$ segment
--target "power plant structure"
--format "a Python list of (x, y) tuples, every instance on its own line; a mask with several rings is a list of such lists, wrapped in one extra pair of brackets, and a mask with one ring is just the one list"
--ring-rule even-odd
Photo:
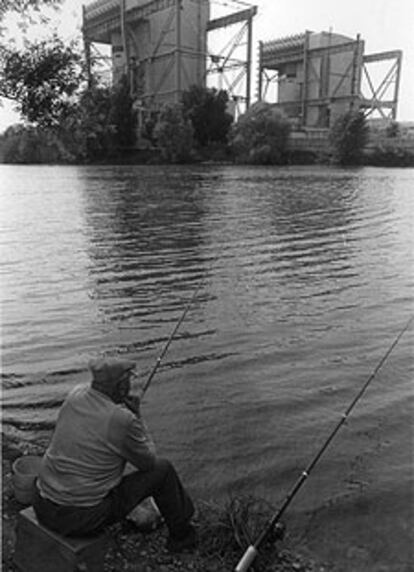
[[(211, 19), (210, 0), (96, 0), (83, 7), (83, 32), (87, 61), (92, 62), (94, 47), (102, 43), (109, 47), (112, 78), (114, 84), (126, 75), (140, 121), (147, 114), (159, 111), (163, 105), (180, 102), (183, 91), (194, 85), (213, 87), (210, 82), (217, 81), (214, 86), (227, 90), (235, 116), (243, 112), (251, 105), (252, 77), (252, 29), (257, 7), (240, 0), (227, 0), (226, 5), (231, 1), (237, 6), (244, 5), (242, 9)], [(367, 116), (396, 119), (402, 55), (400, 50), (371, 54), (364, 54), (364, 41), (358, 36), (354, 39), (331, 31), (318, 33), (308, 31), (296, 35), (259, 43), (258, 66), (257, 99), (268, 102), (282, 109), (297, 129), (329, 128), (337, 117), (351, 109), (362, 109)], [(380, 62), (390, 64), (389, 69), (381, 71), (380, 78), (370, 73), (369, 67)], [(218, 50), (216, 42), (210, 42), (217, 32), (224, 34), (227, 41), (224, 49)], [(233, 37), (230, 31), (236, 28), (236, 33)]]
[[(183, 91), (194, 85), (205, 86), (210, 75), (219, 74), (232, 101), (243, 103), (245, 108), (250, 104), (252, 56), (252, 21), (257, 11), (254, 6), (210, 20), (210, 0), (97, 0), (83, 7), (83, 34), (87, 58), (90, 63), (94, 44), (105, 44), (110, 46), (113, 83), (118, 82), (122, 76), (127, 76), (138, 110), (157, 111), (165, 104), (179, 102)], [(209, 54), (207, 40), (208, 36), (219, 30), (236, 26), (240, 28), (226, 52)], [(244, 57), (234, 58), (234, 51), (244, 46)]]
[[(366, 55), (364, 51), (364, 41), (358, 36), (354, 39), (332, 32), (313, 33), (307, 30), (305, 33), (278, 39), (273, 41), (259, 43), (259, 64), (258, 99), (275, 103), (298, 127), (329, 128), (338, 117), (351, 109), (364, 111), (366, 116), (376, 115), (384, 119), (396, 119), (402, 55), (402, 51), (398, 50)], [(382, 70), (374, 70), (369, 67), (381, 62), (387, 62)]]

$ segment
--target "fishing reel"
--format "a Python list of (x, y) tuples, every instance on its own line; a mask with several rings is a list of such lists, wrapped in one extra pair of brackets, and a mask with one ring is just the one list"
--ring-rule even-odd
[(278, 521), (271, 527), (267, 534), (267, 536), (266, 540), (268, 544), (274, 544), (278, 541), (282, 541), (284, 537), (286, 532), (286, 526), (283, 522)]

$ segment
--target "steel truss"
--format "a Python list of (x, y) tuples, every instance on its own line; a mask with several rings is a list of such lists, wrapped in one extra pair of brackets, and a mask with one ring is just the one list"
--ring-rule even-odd
[[(91, 77), (91, 53), (94, 42), (111, 45), (113, 33), (120, 34), (124, 59), (122, 73), (128, 77), (132, 96), (139, 99), (142, 105), (149, 108), (160, 107), (159, 98), (166, 98), (170, 101), (179, 101), (184, 84), (188, 86), (190, 74), (192, 83), (202, 83), (204, 68), (202, 61), (205, 57), (205, 47), (202, 33), (198, 33), (196, 45), (188, 46), (182, 33), (183, 21), (187, 16), (183, 8), (183, 0), (150, 0), (146, 3), (126, 8), (126, 0), (101, 0), (83, 9), (83, 33), (86, 57), (88, 63), (89, 77)], [(136, 26), (146, 23), (158, 12), (162, 20), (156, 36), (151, 37), (151, 44), (147, 45), (144, 54), (136, 36)], [(200, 30), (200, 10), (209, 0), (190, 0), (190, 4), (197, 7), (197, 22), (186, 22)], [(196, 60), (196, 72), (189, 73), (187, 69), (189, 62)], [(145, 77), (145, 86), (141, 83)]]
[[(95, 43), (111, 44), (113, 33), (120, 34), (124, 59), (123, 72), (129, 79), (132, 96), (140, 101), (139, 105), (150, 110), (157, 110), (161, 99), (178, 102), (185, 87), (191, 84), (205, 85), (208, 77), (218, 79), (218, 84), (229, 92), (230, 99), (235, 102), (237, 111), (249, 106), (250, 102), (252, 55), (252, 22), (258, 8), (239, 1), (240, 5), (249, 7), (237, 12), (201, 23), (201, 11), (209, 4), (209, 0), (190, 0), (193, 6), (198, 3), (198, 11), (183, 10), (184, 0), (150, 0), (143, 4), (126, 8), (126, 0), (99, 0), (83, 9), (83, 33), (86, 57), (88, 63), (89, 77), (92, 77), (93, 49)], [(140, 53), (135, 29), (137, 24), (149, 20), (155, 12), (162, 12), (163, 21), (145, 54)], [(208, 54), (207, 38), (211, 38), (218, 29), (241, 25), (234, 37), (220, 53)], [(185, 26), (199, 31), (196, 44), (188, 47), (181, 28)], [(245, 56), (239, 58), (240, 48), (246, 46)], [(154, 72), (155, 65), (164, 69), (164, 73)], [(145, 77), (146, 84), (143, 90), (141, 79)], [(189, 66), (195, 61), (196, 65)]]
[[(363, 59), (363, 75), (368, 87), (368, 98), (362, 92), (363, 88), (361, 88), (361, 94), (360, 107), (365, 110), (366, 116), (373, 115), (378, 112), (382, 118), (396, 120), (402, 60), (402, 51), (396, 50), (392, 51), (367, 55)], [(370, 69), (373, 64), (385, 61), (389, 62), (389, 66), (382, 78), (375, 80)]]
[[(258, 100), (266, 100), (271, 90), (277, 93), (280, 82), (284, 80), (278, 71), (289, 63), (302, 66), (302, 74), (300, 80), (300, 96), (282, 102), (274, 101), (287, 111), (290, 118), (296, 118), (302, 127), (308, 126), (308, 118), (314, 108), (325, 111), (325, 122), (318, 126), (329, 127), (329, 115), (332, 105), (342, 105), (344, 111), (351, 109), (362, 109), (366, 116), (378, 113), (384, 118), (396, 119), (402, 55), (400, 50), (364, 55), (364, 43), (358, 35), (356, 39), (333, 45), (309, 48), (310, 32), (265, 43), (259, 42)], [(388, 60), (392, 62), (389, 68), (380, 78), (374, 78), (370, 70), (370, 65)], [(339, 55), (345, 55), (348, 64), (339, 71), (334, 68), (334, 58)], [(318, 85), (318, 93), (315, 97), (315, 87), (312, 91), (310, 85)]]
[[(227, 90), (230, 98), (235, 103), (236, 115), (238, 115), (248, 108), (250, 104), (252, 58), (252, 29), (253, 19), (257, 12), (257, 7), (253, 6), (247, 9), (209, 21), (207, 27), (211, 40), (215, 31), (232, 26), (238, 25), (236, 32), (227, 44), (217, 53), (208, 55), (209, 63), (206, 70), (205, 78), (217, 78), (218, 87)], [(236, 52), (245, 45), (245, 58), (236, 57)]]

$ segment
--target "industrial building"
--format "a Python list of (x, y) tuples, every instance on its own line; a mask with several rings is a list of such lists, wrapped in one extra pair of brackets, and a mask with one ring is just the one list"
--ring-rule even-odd
[[(224, 83), (222, 87), (228, 91), (231, 99), (249, 105), (251, 87), (252, 21), (257, 9), (253, 7), (230, 13), (215, 19), (210, 18), (210, 0), (97, 0), (83, 7), (83, 33), (87, 59), (91, 61), (93, 46), (100, 44), (110, 45), (113, 82), (117, 82), (123, 74), (128, 76), (131, 92), (137, 103), (137, 108), (144, 110), (159, 110), (163, 104), (180, 101), (182, 92), (192, 85), (206, 85), (209, 75), (219, 74)], [(227, 52), (208, 53), (207, 37), (216, 31), (240, 25), (234, 41), (227, 48)], [(233, 57), (234, 49), (244, 45), (244, 56), (237, 59)], [(227, 78), (237, 72), (237, 81)]]
[[(110, 50), (112, 80), (116, 83), (123, 76), (127, 76), (139, 116), (159, 110), (163, 104), (180, 102), (182, 93), (192, 85), (212, 85), (227, 90), (236, 116), (250, 106), (252, 59), (252, 26), (257, 7), (235, 0), (223, 0), (223, 4), (246, 7), (212, 19), (210, 0), (96, 0), (83, 7), (83, 31), (87, 60), (92, 61), (94, 45), (105, 44)], [(259, 42), (257, 99), (267, 101), (281, 108), (297, 128), (329, 128), (338, 116), (351, 109), (363, 109), (367, 116), (396, 120), (402, 52), (398, 50), (366, 55), (364, 41), (358, 36), (354, 39), (331, 31), (318, 33), (307, 32), (266, 42)], [(370, 66), (380, 62), (390, 64), (379, 78), (370, 73)], [(208, 41), (220, 30), (228, 41), (223, 49), (217, 49), (217, 42)]]
[[(367, 116), (377, 116), (396, 120), (402, 52), (398, 50), (368, 55), (364, 54), (364, 41), (358, 36), (354, 39), (332, 32), (313, 33), (308, 31), (304, 33), (271, 41), (259, 43), (259, 62), (258, 99), (274, 103), (284, 111), (299, 128), (328, 128), (336, 118), (351, 109), (362, 109)], [(380, 77), (370, 71), (369, 66), (378, 62), (387, 62), (387, 69), (382, 69)]]

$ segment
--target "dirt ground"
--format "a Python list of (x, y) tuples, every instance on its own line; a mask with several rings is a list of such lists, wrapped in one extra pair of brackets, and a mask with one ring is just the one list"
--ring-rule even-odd
[[(196, 500), (197, 516), (195, 522), (199, 538), (199, 544), (195, 552), (172, 555), (165, 548), (166, 532), (164, 527), (148, 534), (144, 534), (120, 524), (113, 526), (109, 531), (110, 542), (106, 553), (104, 572), (128, 571), (133, 572), (170, 572), (179, 570), (183, 572), (227, 572), (233, 569), (244, 552), (232, 539), (225, 541), (223, 533), (223, 523), (220, 516), (217, 516), (217, 506), (214, 511), (199, 506)], [(25, 507), (14, 498), (12, 479), (12, 463), (23, 452), (3, 442), (2, 471), (2, 572), (13, 572), (17, 570), (13, 562), (14, 549), (16, 538), (15, 528), (18, 514)], [(325, 568), (313, 562), (307, 562), (278, 543), (266, 548), (266, 553), (257, 558), (252, 569), (258, 572), (326, 572)]]

